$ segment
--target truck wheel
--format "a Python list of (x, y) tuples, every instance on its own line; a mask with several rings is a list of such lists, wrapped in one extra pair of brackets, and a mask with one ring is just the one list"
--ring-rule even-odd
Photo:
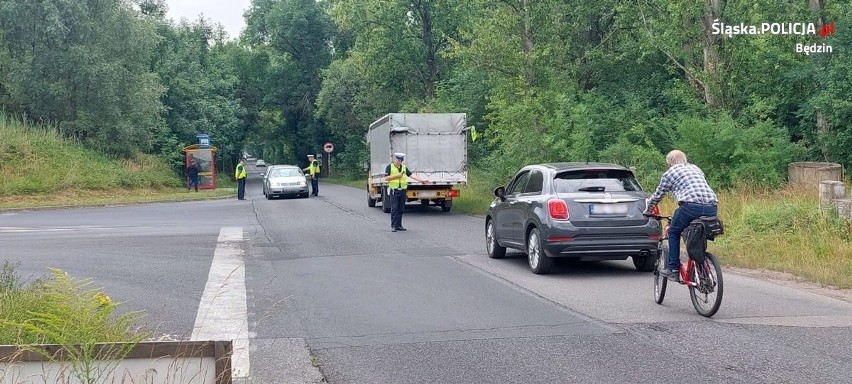
[(389, 200), (386, 188), (382, 188), (382, 211), (385, 213), (390, 213), (391, 211), (391, 202)]
[(368, 199), (367, 198), (368, 207), (375, 207), (376, 205), (377, 200), (372, 198), (371, 193), (368, 189), (367, 193)]
[(450, 211), (452, 207), (452, 200), (444, 200), (441, 204), (442, 213), (443, 212), (450, 212)]

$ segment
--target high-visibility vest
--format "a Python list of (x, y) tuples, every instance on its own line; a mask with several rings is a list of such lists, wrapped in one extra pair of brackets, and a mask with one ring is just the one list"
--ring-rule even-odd
[(310, 176), (314, 176), (316, 174), (320, 173), (320, 168), (319, 163), (316, 159), (310, 163), (309, 168), (309, 174)]
[(247, 176), (244, 165), (241, 163), (239, 163), (236, 168), (235, 173), (235, 178), (238, 180), (246, 178)]
[(391, 164), (390, 167), (391, 168), (390, 175), (391, 176), (401, 173), (403, 175), (399, 178), (395, 179), (389, 181), (389, 187), (393, 189), (407, 189), (407, 168), (403, 163), (399, 169), (393, 164)]

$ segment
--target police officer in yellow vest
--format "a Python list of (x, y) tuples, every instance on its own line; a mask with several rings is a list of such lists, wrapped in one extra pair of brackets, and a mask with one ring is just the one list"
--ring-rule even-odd
[(394, 153), (392, 161), (386, 168), (384, 180), (388, 181), (388, 196), (384, 196), (383, 199), (389, 199), (391, 206), (391, 225), (393, 233), (394, 232), (407, 230), (402, 226), (402, 216), (405, 204), (407, 200), (406, 196), (407, 182), (408, 177), (425, 184), (430, 184), (430, 180), (422, 179), (416, 176), (402, 163), (405, 157), (404, 153)]
[(239, 200), (245, 200), (245, 187), (246, 179), (247, 175), (243, 159), (240, 160), (236, 167), (235, 172), (235, 178), (237, 182), (238, 186), (237, 191), (237, 196)]
[(318, 181), (320, 170), (319, 162), (316, 160), (314, 155), (308, 155), (308, 160), (309, 164), (308, 167), (304, 168), (303, 171), (308, 173), (310, 177), (311, 181), (311, 190), (312, 188), (311, 196), (318, 196)]

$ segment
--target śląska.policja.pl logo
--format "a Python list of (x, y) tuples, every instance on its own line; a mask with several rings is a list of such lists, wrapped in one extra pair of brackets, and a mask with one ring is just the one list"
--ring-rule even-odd
[[(741, 23), (739, 24), (727, 24), (716, 19), (711, 25), (712, 34), (717, 35), (723, 35), (731, 38), (741, 35), (763, 35), (767, 34), (776, 35), (792, 35), (811, 36), (818, 35), (824, 38), (835, 34), (835, 22), (819, 25), (815, 23), (762, 23), (758, 25)], [(798, 53), (803, 53), (807, 55), (814, 53), (829, 53), (833, 52), (832, 46), (824, 43), (820, 44), (815, 43), (809, 44), (797, 43), (794, 50)]]

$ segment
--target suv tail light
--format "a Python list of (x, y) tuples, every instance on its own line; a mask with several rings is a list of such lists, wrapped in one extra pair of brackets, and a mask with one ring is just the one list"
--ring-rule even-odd
[(556, 220), (568, 220), (570, 216), (567, 204), (563, 200), (559, 199), (552, 199), (548, 201), (548, 209), (550, 218)]
[(660, 214), (659, 206), (655, 206), (651, 211), (650, 213), (653, 215), (655, 215), (659, 216)]

